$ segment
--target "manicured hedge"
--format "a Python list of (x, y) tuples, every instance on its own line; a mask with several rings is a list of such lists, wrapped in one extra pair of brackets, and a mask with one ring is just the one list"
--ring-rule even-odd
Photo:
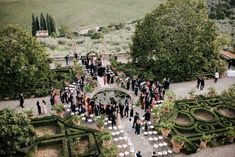
[(48, 136), (38, 137), (35, 142), (31, 149), (27, 152), (23, 152), (21, 153), (26, 154), (25, 157), (31, 157), (36, 152), (37, 148), (43, 145), (58, 144), (58, 143), (62, 145), (61, 149), (63, 149), (63, 157), (74, 157), (74, 153), (73, 155), (74, 150), (72, 150), (73, 139), (77, 137), (82, 137), (87, 138), (90, 144), (88, 149), (89, 151), (84, 154), (79, 155), (79, 156), (84, 157), (96, 156), (100, 154), (101, 153), (100, 148), (101, 145), (98, 141), (98, 133), (96, 130), (88, 128), (77, 126), (73, 126), (71, 122), (73, 116), (69, 116), (63, 119), (59, 117), (55, 116), (47, 116), (49, 117), (38, 118), (32, 119), (32, 124), (35, 126), (40, 126), (53, 124), (58, 126), (60, 129), (60, 133), (53, 135)]
[[(227, 142), (220, 139), (225, 139), (225, 134), (229, 126), (235, 126), (235, 117), (229, 117), (223, 115), (217, 110), (223, 108), (231, 110), (233, 112), (235, 112), (234, 100), (224, 100), (222, 97), (218, 96), (211, 98), (212, 97), (207, 97), (200, 95), (194, 100), (189, 100), (185, 99), (183, 100), (179, 100), (175, 102), (174, 109), (169, 112), (162, 117), (161, 120), (166, 120), (171, 122), (175, 124), (171, 130), (170, 137), (174, 135), (181, 135), (185, 136), (188, 140), (185, 145), (183, 151), (188, 154), (196, 152), (198, 148), (198, 144), (203, 134), (215, 134), (215, 140), (219, 143), (225, 143)], [(188, 124), (177, 124), (176, 121), (178, 115), (182, 116), (182, 117), (187, 119)], [(208, 121), (199, 117), (194, 113), (196, 112), (206, 114), (202, 116), (208, 116), (209, 113)], [(160, 127), (157, 124), (156, 127)]]

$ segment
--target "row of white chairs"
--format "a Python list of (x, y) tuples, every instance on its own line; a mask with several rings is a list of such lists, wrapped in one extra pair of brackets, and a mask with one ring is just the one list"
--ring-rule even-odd
[(127, 151), (119, 153), (119, 157), (129, 156), (130, 154), (134, 154), (135, 152), (135, 150), (133, 149), (129, 150), (131, 151)]
[(113, 139), (115, 142), (120, 141), (127, 140), (129, 139), (125, 136), (123, 137), (113, 138)]
[(120, 135), (124, 133), (124, 130), (119, 130), (121, 131), (112, 132), (112, 134), (111, 132), (112, 136), (116, 136)]
[(168, 145), (166, 142), (161, 142), (163, 143), (154, 144), (154, 148), (165, 147)]
[(157, 152), (157, 155), (160, 156), (167, 156), (168, 154), (172, 154), (173, 152), (173, 151), (169, 149), (170, 150), (161, 151)]
[(146, 131), (143, 133), (145, 136), (150, 135), (157, 135), (158, 132), (156, 131)]

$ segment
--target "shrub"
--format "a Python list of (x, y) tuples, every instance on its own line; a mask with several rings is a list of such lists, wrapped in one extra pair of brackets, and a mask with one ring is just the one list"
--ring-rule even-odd
[(92, 34), (90, 38), (93, 39), (98, 39), (103, 38), (103, 34), (99, 32), (96, 32)]
[(33, 127), (28, 117), (25, 113), (19, 113), (14, 110), (10, 109), (4, 109), (0, 111), (0, 133), (1, 131), (0, 138), (0, 156), (14, 156), (15, 153), (20, 150), (20, 148), (28, 146), (34, 142), (34, 137), (32, 133)]

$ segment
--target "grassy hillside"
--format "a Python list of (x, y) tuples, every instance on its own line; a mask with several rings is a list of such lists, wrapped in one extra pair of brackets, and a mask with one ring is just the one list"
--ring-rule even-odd
[(57, 25), (65, 24), (69, 26), (74, 29), (81, 27), (91, 27), (101, 25), (107, 25), (112, 23), (129, 22), (144, 16), (144, 14), (150, 11), (157, 5), (165, 1), (166, 0), (0, 0), (0, 28), (8, 24), (18, 24), (26, 29), (31, 29), (31, 16), (33, 12), (36, 15), (40, 15), (40, 13), (48, 13), (53, 16), (55, 20)]

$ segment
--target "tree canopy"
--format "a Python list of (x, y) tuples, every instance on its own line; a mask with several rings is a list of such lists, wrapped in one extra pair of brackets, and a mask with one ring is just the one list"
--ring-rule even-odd
[(33, 126), (32, 126), (30, 121), (25, 113), (18, 113), (14, 110), (10, 109), (4, 109), (0, 111), (0, 156), (10, 156), (14, 154), (22, 148), (27, 146), (31, 144), (34, 140), (34, 137), (32, 133)]
[(207, 71), (211, 72), (217, 70), (219, 63), (218, 48), (216, 40), (216, 28), (213, 21), (209, 20), (205, 5), (203, 0), (169, 0), (166, 4), (162, 4), (150, 13), (145, 16), (143, 20), (137, 24), (133, 39), (133, 44), (131, 47), (131, 55), (133, 59), (133, 63), (138, 67), (145, 69), (143, 73), (147, 72), (155, 76), (159, 80), (163, 78), (168, 77), (175, 81), (181, 81), (194, 78), (199, 74)]
[(11, 95), (21, 92), (33, 90), (38, 88), (42, 89), (49, 85), (50, 69), (48, 57), (45, 49), (30, 33), (23, 30), (17, 26), (8, 26), (0, 31), (0, 91), (1, 94), (8, 93)]

